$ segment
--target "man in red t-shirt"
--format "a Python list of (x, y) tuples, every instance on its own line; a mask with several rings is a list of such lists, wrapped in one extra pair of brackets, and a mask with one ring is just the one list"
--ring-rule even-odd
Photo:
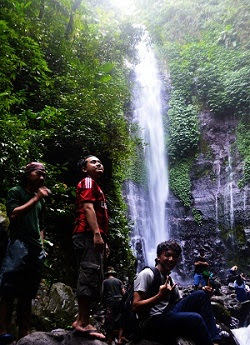
[(108, 217), (106, 201), (104, 194), (99, 186), (97, 182), (103, 174), (104, 168), (101, 162), (97, 157), (90, 155), (79, 161), (78, 165), (85, 177), (78, 183), (76, 191), (77, 211), (76, 213), (75, 226), (73, 233), (73, 242), (77, 265), (78, 273), (77, 288), (76, 293), (78, 301), (78, 316), (72, 325), (76, 330), (82, 334), (94, 339), (104, 340), (106, 337), (90, 324), (90, 313), (93, 302), (99, 302), (101, 295), (101, 286), (103, 278), (103, 257), (105, 242), (108, 232)]

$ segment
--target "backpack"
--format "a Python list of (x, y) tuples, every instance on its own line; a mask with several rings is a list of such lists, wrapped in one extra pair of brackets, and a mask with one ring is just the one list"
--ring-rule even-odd
[[(138, 340), (142, 338), (141, 329), (139, 325), (139, 321), (135, 311), (134, 311), (132, 306), (133, 302), (134, 284), (131, 286), (123, 297), (122, 306), (123, 331), (124, 337), (129, 340)], [(158, 293), (160, 285), (162, 285), (161, 279), (161, 275), (159, 271), (156, 267), (149, 267), (147, 266), (142, 269), (149, 268), (153, 271), (154, 275), (153, 281), (151, 286), (149, 290), (148, 297), (152, 297)]]

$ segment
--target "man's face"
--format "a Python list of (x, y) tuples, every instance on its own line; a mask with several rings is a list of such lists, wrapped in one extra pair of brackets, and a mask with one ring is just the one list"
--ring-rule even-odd
[(176, 254), (173, 250), (169, 249), (170, 250), (164, 251), (158, 256), (158, 258), (159, 262), (166, 272), (170, 272), (176, 265), (178, 261), (179, 255)]
[(104, 170), (104, 168), (101, 162), (97, 157), (93, 156), (86, 158), (86, 165), (83, 169), (84, 174), (85, 173), (92, 178), (98, 178), (103, 174)]
[(29, 174), (27, 180), (30, 185), (36, 190), (43, 186), (45, 181), (45, 175), (46, 177), (45, 171), (37, 169), (38, 170), (32, 170)]

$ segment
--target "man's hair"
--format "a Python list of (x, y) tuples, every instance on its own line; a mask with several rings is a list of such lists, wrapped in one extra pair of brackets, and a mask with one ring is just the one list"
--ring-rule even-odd
[(45, 175), (46, 171), (44, 164), (37, 161), (32, 161), (25, 166), (20, 169), (20, 178), (19, 176), (20, 183), (22, 186), (26, 186), (28, 179), (29, 176), (32, 171), (37, 170), (42, 171)]
[(172, 240), (168, 240), (161, 243), (157, 246), (157, 256), (159, 256), (164, 252), (170, 250), (171, 250), (177, 254), (179, 256), (181, 254), (182, 250), (180, 246), (177, 242), (178, 241)]
[(95, 155), (88, 155), (84, 157), (78, 161), (77, 166), (78, 169), (81, 173), (82, 171), (82, 169), (86, 167), (87, 163), (87, 158), (94, 156)]

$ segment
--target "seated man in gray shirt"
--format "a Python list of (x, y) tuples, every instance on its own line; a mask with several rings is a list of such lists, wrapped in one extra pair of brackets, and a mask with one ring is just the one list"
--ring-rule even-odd
[(219, 344), (220, 337), (217, 331), (215, 321), (206, 287), (202, 290), (193, 292), (188, 296), (181, 300), (178, 288), (170, 276), (172, 270), (176, 265), (181, 252), (181, 248), (178, 243), (173, 240), (169, 240), (159, 244), (157, 248), (157, 260), (156, 267), (159, 271), (161, 275), (161, 284), (157, 293), (150, 296), (151, 285), (154, 279), (153, 271), (149, 268), (142, 270), (138, 275), (134, 283), (134, 288), (133, 309), (137, 312), (141, 326), (146, 337), (148, 336), (153, 339), (163, 343), (176, 344), (176, 337), (182, 337), (194, 341), (196, 345), (215, 345)]

